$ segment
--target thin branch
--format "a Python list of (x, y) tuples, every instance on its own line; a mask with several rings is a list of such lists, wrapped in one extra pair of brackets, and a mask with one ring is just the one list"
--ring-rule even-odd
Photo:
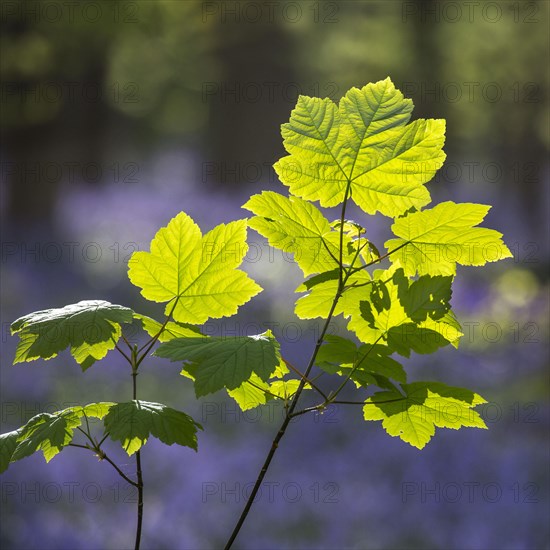
[(131, 360), (129, 356), (119, 347), (117, 343), (115, 343), (115, 347), (122, 355), (126, 360), (127, 362), (131, 364)]
[(327, 405), (334, 404), (359, 405), (363, 406), (368, 405), (376, 405), (382, 403), (386, 403), (402, 401), (403, 398), (398, 398), (394, 399), (382, 400), (375, 402), (356, 401), (338, 400), (327, 402), (303, 409), (293, 413), (291, 416), (294, 417), (302, 415), (311, 412), (319, 411), (325, 409)]
[(87, 450), (91, 450), (93, 451), (94, 449), (87, 445), (82, 445), (73, 443), (69, 443), (68, 446), (70, 446), (80, 448)]
[(166, 327), (175, 309), (179, 299), (179, 296), (176, 298), (173, 306), (166, 318), (158, 333), (148, 342), (141, 347), (138, 352), (139, 353), (145, 348), (147, 348), (140, 357), (136, 360), (135, 367), (136, 371), (139, 366), (143, 360), (148, 354), (162, 333)]
[(288, 361), (287, 360), (283, 358), (284, 363), (292, 370), (297, 374), (307, 383), (321, 395), (325, 400), (327, 399), (327, 395), (309, 378), (308, 378), (295, 367)]
[(73, 443), (69, 443), (68, 445), (74, 447), (80, 448), (94, 452), (101, 460), (105, 460), (113, 466), (113, 467), (122, 478), (130, 484), (137, 487), (137, 483), (125, 475), (122, 471), (101, 449), (93, 448), (87, 445), (86, 446), (78, 444)]
[(326, 401), (325, 403), (319, 404), (315, 406), (305, 408), (296, 412), (291, 413), (290, 417), (293, 418), (307, 413), (316, 411), (321, 410), (326, 407)]
[(340, 223), (339, 260), (339, 284), (338, 291), (340, 292), (343, 287), (343, 277), (344, 273), (343, 262), (343, 245), (344, 225), (345, 215), (347, 204), (348, 195), (351, 187), (351, 180), (348, 180), (345, 192), (341, 214)]
[(126, 344), (130, 350), (130, 352), (133, 348), (129, 341), (127, 339), (124, 334), (121, 334), (121, 337)]
[[(137, 519), (135, 541), (135, 550), (140, 550), (143, 519), (143, 509), (144, 503), (143, 496), (144, 490), (143, 476), (141, 462), (141, 450), (139, 449), (135, 452), (136, 464), (136, 475), (137, 481), (136, 485), (138, 492), (137, 515)], [(140, 364), (147, 355), (154, 344), (166, 326), (177, 305), (178, 297), (175, 302), (159, 332), (152, 340), (149, 346), (139, 359), (137, 345), (132, 348), (132, 370), (133, 392), (133, 399), (137, 401), (137, 380), (138, 368)]]
[(332, 401), (335, 397), (339, 394), (350, 379), (353, 374), (370, 353), (374, 347), (380, 340), (383, 336), (381, 334), (377, 339), (371, 346), (368, 350), (361, 358), (351, 369), (342, 383), (338, 387), (335, 392), (331, 392), (331, 396), (330, 397)]
[(124, 474), (120, 468), (102, 451), (101, 450), (100, 458), (107, 461), (108, 463), (112, 465), (122, 478), (130, 484), (135, 487), (138, 488), (138, 483), (137, 483)]
[(334, 255), (328, 247), (328, 246), (324, 239), (321, 236), (321, 240), (327, 251), (333, 260), (338, 264), (338, 258), (335, 256)]
[(348, 273), (352, 274), (380, 262), (396, 252), (408, 244), (409, 244), (409, 242), (405, 242), (396, 248), (391, 251), (390, 251), (376, 259), (362, 266), (355, 268), (351, 269)]
[(95, 440), (94, 442), (90, 434), (85, 431), (79, 426), (76, 429), (83, 433), (90, 442), (92, 444), (92, 448), (94, 448), (95, 450), (96, 444)]
[(339, 264), (339, 281), (337, 290), (325, 322), (303, 376), (300, 380), (298, 387), (287, 410), (287, 413), (279, 430), (275, 437), (243, 510), (239, 519), (225, 546), (225, 550), (230, 549), (247, 517), (256, 496), (278, 447), (279, 443), (286, 431), (310, 373), (314, 365), (319, 350), (323, 342), (334, 313), (336, 307), (343, 290), (345, 283), (349, 277), (349, 273), (347, 271), (344, 278), (343, 257), (343, 225), (345, 217), (346, 206), (352, 180), (348, 180), (342, 208), (340, 237)]

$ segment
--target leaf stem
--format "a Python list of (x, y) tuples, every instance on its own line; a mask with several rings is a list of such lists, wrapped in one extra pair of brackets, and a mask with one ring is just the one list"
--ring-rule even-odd
[(328, 253), (334, 261), (338, 264), (338, 259), (332, 252), (329, 248), (324, 238), (322, 237), (321, 236), (321, 240), (326, 249)]
[(295, 367), (288, 361), (287, 360), (283, 358), (284, 363), (292, 370), (297, 374), (299, 375), (301, 379), (302, 379), (320, 394), (325, 400), (327, 399), (327, 395), (309, 378), (308, 378)]
[(339, 286), (338, 290), (341, 291), (343, 287), (343, 277), (344, 273), (343, 262), (343, 245), (344, 225), (347, 202), (351, 186), (351, 179), (349, 179), (346, 187), (341, 214), (340, 223), (340, 229), (339, 252)]
[(114, 467), (121, 477), (131, 485), (137, 488), (139, 488), (139, 484), (134, 481), (124, 474), (120, 468), (103, 452), (102, 453), (101, 458), (105, 460)]
[(133, 486), (137, 487), (137, 483), (124, 474), (114, 461), (108, 457), (104, 451), (96, 447), (92, 447), (88, 445), (82, 445), (73, 443), (69, 443), (68, 445), (74, 447), (80, 448), (94, 452), (101, 460), (105, 460), (112, 465), (119, 475), (127, 482)]
[(137, 369), (143, 360), (148, 354), (162, 333), (166, 327), (177, 305), (179, 299), (179, 295), (175, 300), (173, 305), (165, 320), (157, 334), (153, 337), (139, 349), (139, 353), (145, 348), (145, 350), (139, 358), (136, 358), (136, 362), (135, 367), (137, 371)]
[(352, 368), (342, 383), (338, 387), (335, 392), (331, 392), (329, 403), (331, 401), (339, 394), (350, 379), (353, 374), (358, 368), (362, 362), (363, 362), (372, 350), (377, 343), (379, 342), (383, 335), (380, 335), (377, 339), (371, 346), (368, 350), (361, 358)]
[(131, 360), (129, 356), (119, 347), (117, 343), (115, 343), (115, 347), (121, 354), (126, 360), (129, 364), (131, 364)]
[(392, 250), (372, 261), (364, 265), (355, 268), (351, 268), (348, 272), (350, 275), (362, 270), (375, 264), (380, 262), (388, 257), (408, 244), (410, 242), (405, 242), (396, 248)]

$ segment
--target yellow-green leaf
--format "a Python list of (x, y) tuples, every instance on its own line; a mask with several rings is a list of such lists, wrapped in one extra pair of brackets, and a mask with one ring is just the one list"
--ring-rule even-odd
[(378, 211), (388, 216), (395, 217), (413, 207), (420, 208), (430, 202), (430, 196), (423, 184), (430, 180), (443, 163), (446, 155), (442, 152), (446, 123), (442, 120), (419, 120), (407, 125), (412, 109), (412, 102), (402, 95), (388, 79), (367, 85), (361, 89), (353, 88), (342, 98), (338, 107), (331, 100), (300, 96), (289, 122), (281, 127), (285, 148), (289, 154), (278, 161), (274, 167), (282, 182), (290, 188), (291, 193), (307, 200), (318, 200), (322, 206), (331, 207), (343, 202), (346, 192), (357, 205), (370, 215)]
[[(268, 239), (269, 244), (286, 252), (294, 254), (294, 258), (306, 276), (331, 270), (338, 267), (339, 263), (340, 237), (340, 232), (333, 229), (326, 218), (313, 204), (296, 197), (287, 198), (277, 193), (265, 191), (260, 194), (252, 196), (243, 207), (257, 215), (248, 222), (250, 226)], [(351, 242), (349, 235), (344, 235), (344, 253), (342, 258), (344, 265), (352, 259), (347, 247)]]
[(155, 302), (169, 302), (165, 310), (168, 315), (171, 311), (174, 319), (180, 323), (202, 324), (210, 318), (219, 318), (235, 314), (239, 308), (262, 290), (245, 272), (235, 268), (240, 265), (247, 251), (246, 236), (246, 220), (240, 220), (217, 226), (203, 237), (199, 228), (187, 214), (181, 212), (165, 227), (160, 229), (151, 243), (151, 252), (135, 252), (129, 262), (129, 277), (132, 283), (139, 287), (144, 297)]
[(396, 251), (390, 256), (393, 261), (398, 261), (408, 276), (413, 276), (417, 273), (435, 275), (454, 275), (456, 271), (456, 264), (477, 266), (511, 257), (511, 252), (503, 242), (501, 233), (492, 229), (473, 227), (481, 223), (491, 206), (469, 203), (456, 203), (449, 201), (437, 205), (433, 208), (409, 214), (396, 220), (391, 229), (398, 238), (389, 240), (384, 244), (389, 251)]
[(378, 392), (366, 400), (363, 410), (365, 420), (381, 420), (384, 428), (389, 435), (399, 437), (404, 441), (421, 450), (435, 434), (435, 427), (457, 429), (464, 427), (486, 428), (484, 421), (473, 408), (486, 402), (480, 395), (465, 389), (447, 386), (443, 384), (434, 382), (415, 382), (410, 384), (402, 384), (404, 395), (396, 391), (386, 391)]

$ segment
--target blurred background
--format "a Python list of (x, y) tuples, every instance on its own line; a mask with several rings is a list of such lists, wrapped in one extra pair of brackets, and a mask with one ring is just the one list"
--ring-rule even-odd
[[(285, 436), (264, 487), (234, 547), (246, 549), (549, 549), (548, 269), (549, 265), (549, 94), (548, 2), (376, 1), (90, 1), (1, 1), (0, 77), (1, 147), (1, 432), (15, 429), (35, 414), (95, 400), (130, 400), (130, 372), (115, 353), (83, 374), (69, 354), (12, 368), (16, 339), (8, 334), (11, 321), (29, 312), (90, 299), (105, 299), (160, 318), (163, 306), (146, 303), (126, 277), (127, 261), (133, 251), (147, 249), (157, 229), (183, 209), (204, 229), (248, 215), (240, 207), (250, 194), (269, 189), (286, 192), (270, 166), (284, 154), (280, 130), (300, 94), (339, 99), (348, 89), (388, 77), (415, 103), (414, 117), (447, 118), (446, 163), (428, 187), (435, 203), (450, 200), (493, 204), (485, 225), (501, 231), (515, 258), (480, 269), (459, 267), (452, 303), (465, 328), (461, 346), (405, 361), (411, 380), (434, 379), (476, 390), (490, 402), (480, 410), (490, 430), (441, 430), (422, 452), (386, 435), (379, 424), (363, 422), (359, 409), (330, 408), (323, 416), (300, 417)], [(212, 549), (224, 546), (284, 413), (277, 405), (243, 414), (221, 393), (196, 401), (190, 383), (177, 375), (179, 366), (151, 359), (139, 377), (141, 397), (183, 409), (204, 425), (199, 454), (151, 441), (143, 450), (146, 502), (143, 547), (153, 549)], [(47, 466), (40, 453), (12, 465), (0, 480), (0, 547), (7, 549), (119, 549), (133, 547), (136, 496), (110, 467), (80, 449), (67, 449)], [(209, 334), (252, 334), (272, 328), (288, 359), (302, 367), (314, 345), (318, 324), (298, 320), (293, 313), (294, 289), (301, 281), (298, 266), (251, 233), (252, 247), (243, 266), (266, 290), (232, 319), (210, 324)], [(372, 240), (380, 246), (388, 235), (388, 220), (381, 217), (368, 222)], [(107, 447), (130, 476), (135, 464), (112, 444)], [(139, 332), (130, 328), (127, 338), (140, 343)]]

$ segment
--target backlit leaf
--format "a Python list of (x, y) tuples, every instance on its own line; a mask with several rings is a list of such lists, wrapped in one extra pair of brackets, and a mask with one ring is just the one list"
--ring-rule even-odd
[(120, 441), (127, 454), (131, 455), (142, 447), (147, 441), (150, 435), (155, 437), (167, 445), (177, 444), (197, 450), (197, 429), (203, 428), (189, 416), (182, 412), (158, 403), (153, 403), (140, 400), (114, 404), (110, 409), (104, 420), (105, 427), (112, 440)]
[(84, 371), (96, 361), (103, 358), (115, 345), (121, 335), (121, 323), (132, 323), (133, 313), (131, 309), (100, 300), (80, 301), (62, 308), (44, 310), (32, 313), (18, 319), (11, 325), (11, 333), (19, 335), (20, 341), (17, 347), (14, 363), (29, 361), (41, 358), (46, 360), (56, 356), (59, 352), (69, 347), (72, 355)]
[(246, 242), (246, 220), (241, 220), (219, 225), (203, 236), (199, 228), (187, 214), (181, 212), (164, 227), (159, 230), (151, 243), (151, 252), (135, 252), (130, 259), (128, 275), (132, 283), (139, 287), (144, 297), (155, 302), (169, 302), (164, 311), (180, 323), (202, 324), (210, 318), (219, 318), (235, 314), (239, 308), (262, 290), (245, 272), (235, 268), (241, 264), (248, 248)]
[(473, 227), (482, 222), (490, 207), (485, 205), (468, 203), (449, 202), (441, 203), (430, 209), (412, 213), (397, 219), (392, 226), (392, 231), (398, 238), (389, 240), (384, 244), (389, 251), (396, 250), (391, 256), (392, 261), (398, 261), (408, 276), (428, 274), (433, 275), (454, 275), (456, 271), (456, 264), (477, 266), (511, 257), (511, 253), (501, 239), (502, 234), (492, 229)]
[[(287, 198), (277, 193), (266, 191), (260, 194), (252, 196), (243, 207), (257, 215), (248, 221), (249, 225), (268, 239), (270, 245), (289, 253), (294, 254), (294, 258), (306, 276), (331, 270), (338, 267), (340, 243), (340, 232), (333, 230), (328, 221), (318, 209), (312, 204), (296, 197)], [(349, 236), (344, 234), (344, 248), (343, 263), (351, 261), (351, 256), (347, 251), (347, 245), (351, 243)]]
[(458, 429), (462, 427), (468, 427), (487, 428), (484, 422), (474, 408), (486, 402), (482, 397), (466, 389), (447, 386), (443, 384), (434, 382), (415, 382), (410, 384), (402, 384), (404, 395), (396, 391), (386, 391), (378, 392), (366, 400), (363, 410), (365, 420), (381, 420), (384, 428), (389, 435), (399, 437), (404, 441), (421, 450), (434, 435), (436, 427), (443, 428)]
[(269, 331), (260, 335), (237, 337), (210, 337), (178, 338), (162, 344), (156, 350), (155, 355), (177, 361), (189, 362), (193, 367), (193, 375), (195, 379), (195, 390), (197, 396), (209, 394), (225, 387), (230, 390), (237, 388), (246, 380), (250, 378), (253, 372), (257, 374), (261, 380), (267, 381), (270, 377), (279, 363), (278, 350), (278, 344)]
[(412, 102), (401, 94), (388, 79), (367, 85), (361, 89), (351, 88), (337, 106), (331, 100), (300, 96), (288, 122), (282, 126), (284, 145), (289, 155), (279, 160), (274, 167), (282, 182), (289, 187), (292, 194), (307, 200), (320, 201), (321, 206), (330, 207), (342, 203), (348, 190), (352, 200), (367, 213), (372, 214), (378, 211), (392, 217), (403, 213), (412, 207), (419, 208), (430, 202), (430, 196), (423, 184), (430, 180), (446, 158), (442, 150), (446, 123), (442, 120), (419, 120), (407, 125), (412, 109)]

